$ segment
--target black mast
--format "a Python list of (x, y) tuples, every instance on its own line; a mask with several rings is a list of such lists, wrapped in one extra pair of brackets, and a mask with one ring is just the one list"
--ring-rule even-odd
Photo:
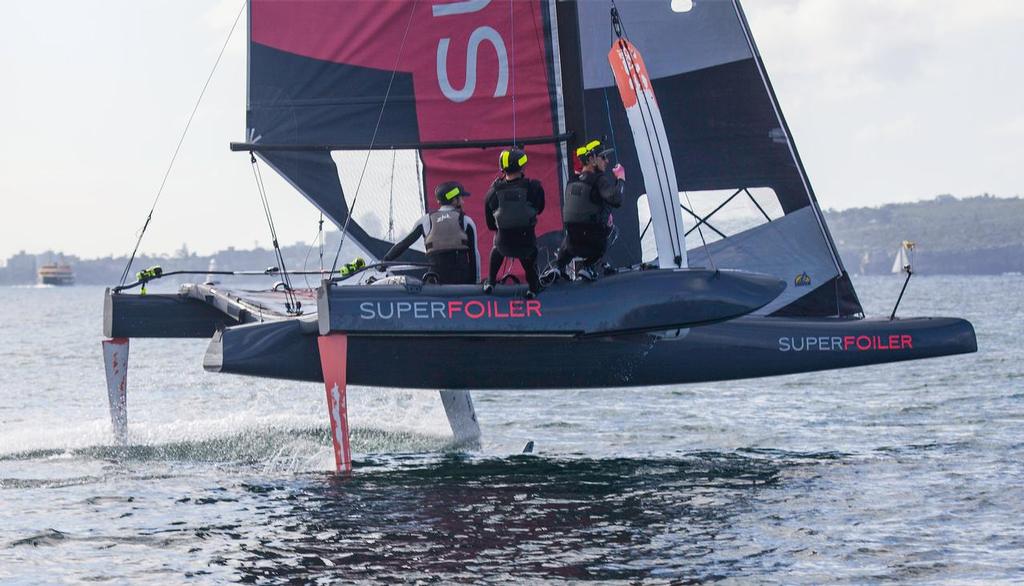
[[(566, 134), (573, 135), (578, 143), (586, 142), (589, 136), (586, 122), (579, 24), (576, 0), (556, 1), (557, 41), (559, 45), (563, 102), (566, 127)], [(570, 144), (569, 157), (571, 161), (576, 145)]]

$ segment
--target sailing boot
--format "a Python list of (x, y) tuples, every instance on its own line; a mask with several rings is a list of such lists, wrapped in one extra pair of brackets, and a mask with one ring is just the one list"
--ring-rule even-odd
[(597, 276), (591, 267), (583, 267), (577, 271), (576, 276), (577, 280), (583, 280), (592, 281), (596, 280)]
[(556, 267), (551, 267), (544, 272), (540, 277), (540, 281), (543, 286), (547, 287), (561, 280), (570, 281), (568, 274), (564, 270), (560, 270)]

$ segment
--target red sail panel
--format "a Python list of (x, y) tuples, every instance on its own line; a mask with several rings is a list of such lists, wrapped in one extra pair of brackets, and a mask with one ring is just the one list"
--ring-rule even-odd
[[(339, 64), (411, 75), (411, 92), (392, 85), (378, 135), (412, 137), (421, 142), (548, 136), (557, 134), (550, 30), (546, 2), (490, 2), (483, 0), (452, 2), (284, 0), (254, 0), (252, 4), (251, 42), (294, 55)], [(488, 250), (492, 236), (484, 229), (483, 197), (498, 172), (497, 160), (500, 149), (426, 150), (422, 152), (430, 207), (437, 207), (432, 196), (433, 186), (447, 180), (459, 180), (474, 194), (464, 202), (467, 212), (480, 227), (480, 250)], [(528, 175), (544, 182), (550, 207), (538, 218), (537, 234), (561, 231), (557, 144), (529, 146)], [(388, 87), (377, 83), (364, 91), (367, 101), (377, 105), (362, 114), (376, 116)], [(394, 124), (408, 124), (407, 117), (389, 115), (391, 108), (405, 106), (414, 102), (416, 129), (395, 129)], [(337, 143), (346, 143), (345, 120), (337, 121)], [(366, 120), (351, 121), (365, 126)]]

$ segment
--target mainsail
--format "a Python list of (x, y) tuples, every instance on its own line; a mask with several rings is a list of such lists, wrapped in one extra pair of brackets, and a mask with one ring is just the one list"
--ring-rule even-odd
[[(529, 143), (529, 174), (548, 186), (549, 200), (558, 201), (559, 187), (564, 181), (564, 150), (556, 137), (565, 131), (560, 118), (557, 48), (553, 42), (553, 4), (546, 2), (492, 2), (485, 0), (450, 2), (405, 1), (253, 0), (251, 4), (248, 139), (259, 154), (339, 226), (345, 225), (357, 194), (343, 192), (339, 175), (360, 176), (361, 165), (339, 169), (331, 150), (407, 149), (415, 152), (422, 163), (423, 206), (434, 209), (433, 186), (447, 180), (459, 180), (474, 194), (464, 202), (467, 213), (483, 226), (483, 196), (496, 175), (499, 150), (514, 143)], [(349, 236), (378, 258), (391, 244), (372, 235), (357, 222), (348, 222)], [(558, 205), (539, 217), (538, 234), (557, 233), (562, 229)], [(490, 146), (483, 148), (443, 148), (461, 143)], [(491, 245), (487, 232), (481, 234), (480, 247), (486, 250)], [(373, 202), (361, 201), (357, 206), (373, 206)]]

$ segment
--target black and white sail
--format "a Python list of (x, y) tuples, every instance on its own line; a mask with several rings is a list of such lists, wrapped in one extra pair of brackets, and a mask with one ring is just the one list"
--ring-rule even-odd
[[(787, 279), (789, 289), (761, 312), (766, 314), (810, 316), (855, 315), (863, 311), (833, 243), (738, 0), (698, 0), (684, 4), (689, 10), (676, 12), (669, 1), (641, 0), (617, 4), (628, 40), (642, 53), (664, 122), (682, 205), (687, 207), (689, 264), (761, 271)], [(580, 100), (583, 108), (565, 111), (569, 130), (588, 136), (606, 134), (617, 148), (619, 161), (627, 170), (627, 202), (614, 216), (621, 236), (610, 252), (618, 264), (630, 264), (642, 260), (641, 235), (648, 220), (636, 208), (647, 188), (639, 179), (643, 174), (630, 126), (606, 58), (614, 34), (607, 4), (596, 2), (576, 2), (558, 6), (566, 97)], [(762, 219), (731, 230), (726, 220), (733, 208), (744, 203)], [(709, 243), (706, 252), (694, 228), (697, 224)]]

